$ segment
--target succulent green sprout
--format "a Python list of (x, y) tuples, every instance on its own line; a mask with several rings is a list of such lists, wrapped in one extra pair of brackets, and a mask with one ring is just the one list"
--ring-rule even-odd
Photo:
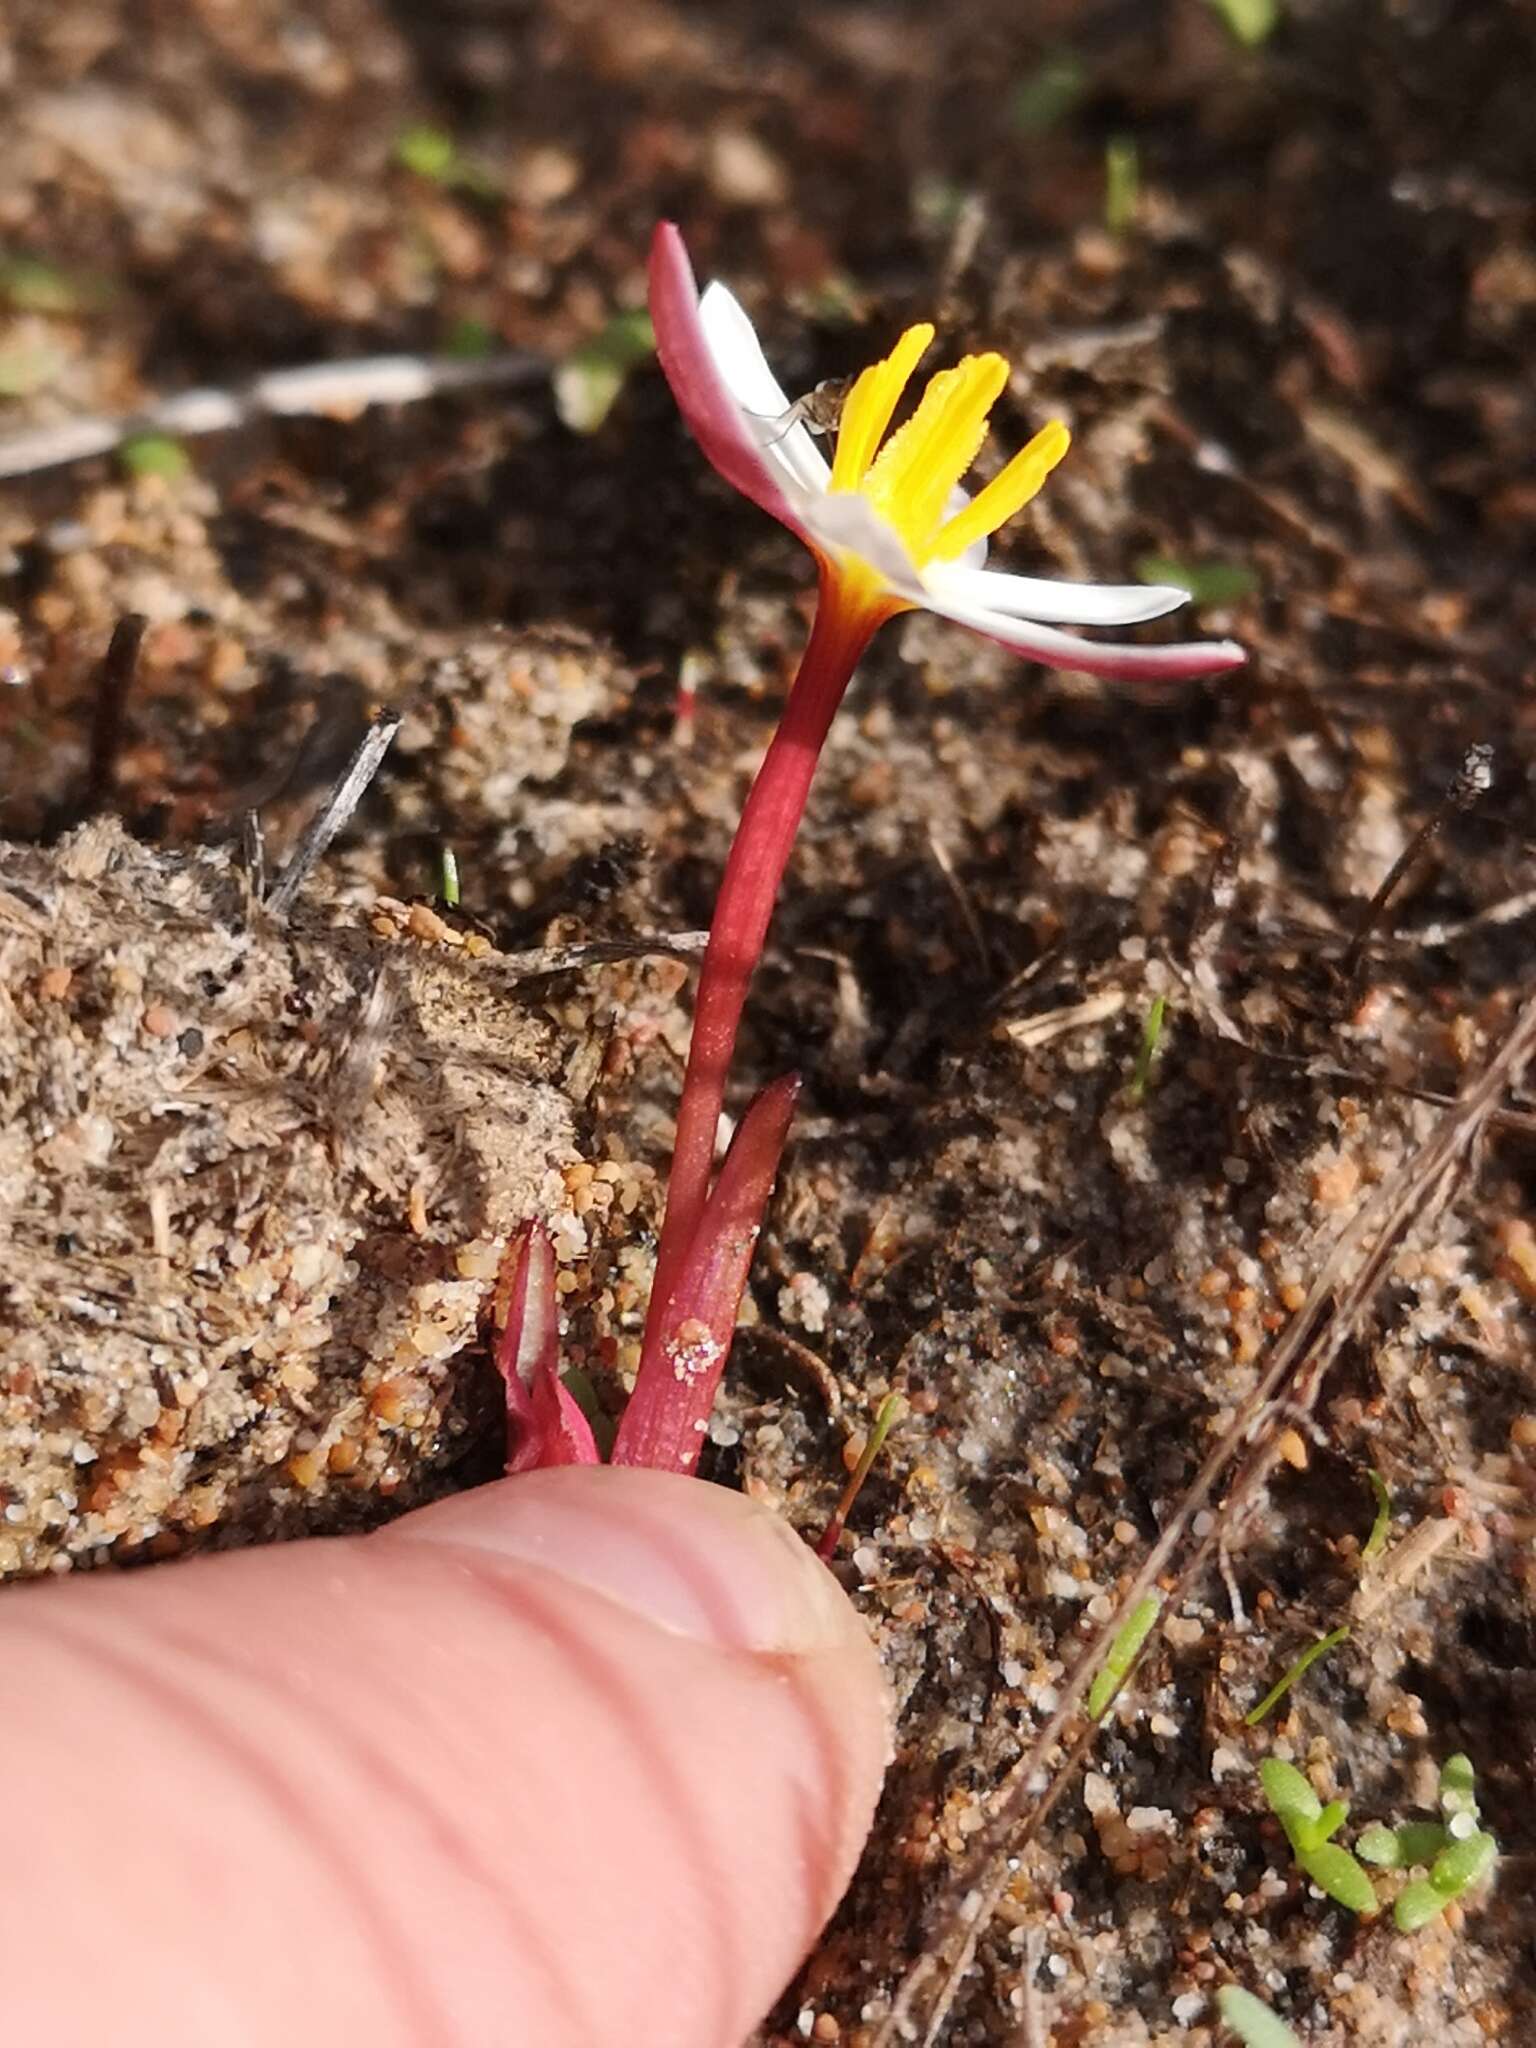
[(1264, 1795), (1284, 1830), (1299, 1868), (1324, 1894), (1361, 1917), (1372, 1917), (1379, 1908), (1371, 1878), (1355, 1856), (1330, 1840), (1348, 1816), (1348, 1802), (1335, 1800), (1325, 1808), (1302, 1773), (1290, 1764), (1278, 1759), (1266, 1759), (1259, 1767)]
[(1104, 1664), (1094, 1679), (1087, 1701), (1087, 1712), (1093, 1720), (1101, 1719), (1114, 1699), (1156, 1621), (1162, 1605), (1161, 1595), (1149, 1592), (1134, 1608), (1112, 1642)]
[(1439, 1783), (1439, 1799), (1448, 1824), (1457, 1816), (1468, 1816), (1474, 1823), (1479, 1814), (1475, 1788), (1475, 1774), (1469, 1758), (1463, 1753), (1454, 1753), (1442, 1766)]
[(1406, 1869), (1419, 1865), (1428, 1866), (1446, 1843), (1445, 1829), (1438, 1823), (1408, 1823), (1396, 1828), (1387, 1827), (1377, 1823), (1367, 1828), (1356, 1843), (1356, 1853), (1363, 1861), (1383, 1869)]
[(1397, 1870), (1425, 1869), (1427, 1875), (1410, 1881), (1394, 1904), (1394, 1921), (1400, 1932), (1414, 1933), (1440, 1915), (1449, 1903), (1480, 1883), (1492, 1871), (1498, 1855), (1496, 1838), (1480, 1828), (1474, 1771), (1468, 1757), (1457, 1752), (1441, 1768), (1439, 1791), (1443, 1822), (1410, 1822), (1392, 1828), (1377, 1823), (1364, 1831), (1355, 1848), (1360, 1859), (1379, 1868)]
[(1260, 1999), (1239, 1986), (1227, 1984), (1217, 1993), (1217, 2005), (1222, 2020), (1238, 2037), (1244, 2048), (1299, 2048), (1296, 2035)]
[[(1391, 1837), (1394, 1859), (1391, 1867), (1408, 1868), (1428, 1866), (1428, 1876), (1412, 1880), (1399, 1895), (1394, 1907), (1394, 1920), (1400, 1932), (1414, 1933), (1440, 1916), (1448, 1905), (1491, 1875), (1498, 1853), (1495, 1837), (1480, 1828), (1474, 1769), (1465, 1753), (1455, 1753), (1441, 1767), (1439, 1794), (1444, 1823), (1413, 1823), (1378, 1833)], [(1373, 1849), (1385, 1846), (1373, 1838)]]

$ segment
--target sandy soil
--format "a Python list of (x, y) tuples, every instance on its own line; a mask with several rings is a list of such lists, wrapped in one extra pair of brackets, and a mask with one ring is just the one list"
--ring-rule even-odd
[[(1528, 764), (1536, 495), (1530, 6), (1295, 0), (1268, 41), (1244, 51), (1203, 0), (1157, 6), (506, 6), (17, 0), (0, 35), (0, 440), (293, 365), (389, 351), (520, 351), (512, 382), (342, 418), (263, 420), (174, 449), (136, 447), (0, 483), (0, 1026), (8, 1131), (0, 1161), (0, 1572), (81, 1569), (368, 1520), (495, 1468), (498, 1425), (479, 1324), (499, 1236), (531, 1207), (555, 1222), (574, 1360), (610, 1410), (635, 1359), (687, 1019), (687, 965), (653, 943), (704, 924), (732, 824), (806, 629), (808, 569), (793, 543), (708, 477), (652, 368), (636, 367), (595, 432), (571, 430), (588, 343), (640, 303), (649, 227), (668, 214), (753, 308), (790, 389), (857, 368), (917, 316), (1012, 358), (1000, 447), (1060, 412), (1076, 445), (1007, 553), (1021, 569), (1120, 579), (1161, 559), (1195, 574), (1198, 630), (1245, 639), (1248, 673), (1154, 698), (1035, 672), (931, 619), (886, 630), (835, 728), (743, 1040), (741, 1089), (797, 1066), (806, 1091), (706, 1466), (817, 1534), (885, 1394), (909, 1402), (839, 1551), (900, 1699), (899, 1756), (860, 1880), (763, 2040), (870, 2043), (913, 1961), (953, 1950), (991, 1795), (1049, 1718), (1077, 1659), (1291, 1331), (1309, 1339), (1262, 1425), (1272, 1464), (1238, 1516), (1227, 1479), (1164, 1573), (1164, 1626), (1083, 1765), (1048, 1761), (1049, 1815), (1026, 1796), (946, 2041), (1210, 2044), (1222, 1982), (1260, 1991), (1308, 2043), (1524, 2042), (1536, 2027), (1528, 1928), (1536, 1622), (1531, 1113), (1516, 1069), (1442, 1175), (1423, 1172), (1446, 1106), (1505, 1044), (1528, 994), (1536, 813)], [(1410, 1938), (1311, 1892), (1260, 1798), (1257, 1760), (1290, 1756), (1361, 1822), (1423, 1813), (1450, 1751), (1469, 1752), (1503, 1857), (1496, 1889)], [(253, 905), (244, 817), (257, 811), (275, 868), (380, 704), (404, 720), (379, 780), (284, 922)], [(1396, 1195), (1406, 1215), (1347, 1314), (1363, 1251), (1329, 1264), (1342, 1233)], [(102, 707), (102, 656), (125, 613), (148, 622), (118, 731)], [(1309, 1640), (1351, 1629), (1259, 1728), (1242, 1718)], [(1105, 150), (1133, 139), (1140, 187), (1119, 233), (1105, 225)], [(1463, 808), (1444, 801), (1473, 747), (1492, 747), (1491, 788)], [(1435, 826), (1379, 915), (1371, 895), (1424, 826)], [(546, 949), (598, 942), (617, 956), (552, 973)], [(1386, 1549), (1367, 1560), (1376, 1471), (1391, 1497)], [(435, 901), (444, 844), (464, 878), (458, 912)], [(1143, 1087), (1137, 1057), (1158, 998), (1164, 1027)]]

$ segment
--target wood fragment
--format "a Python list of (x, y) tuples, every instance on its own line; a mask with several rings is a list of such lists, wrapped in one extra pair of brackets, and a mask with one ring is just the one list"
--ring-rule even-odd
[(548, 364), (528, 352), (507, 352), (476, 360), (453, 357), (389, 355), (309, 365), (266, 373), (239, 387), (194, 389), (151, 403), (136, 414), (84, 416), (0, 438), (0, 479), (29, 475), (112, 452), (137, 436), (155, 434), (187, 439), (229, 431), (264, 417), (316, 416), (348, 419), (377, 404), (406, 405), (454, 391), (537, 382), (547, 376)]
[(377, 714), (327, 798), (322, 803), (267, 897), (266, 908), (273, 917), (281, 919), (288, 915), (300, 888), (337, 835), (349, 821), (373, 779), (399, 727), (402, 714), (391, 709)]
[(127, 702), (135, 679), (148, 621), (141, 613), (130, 612), (118, 619), (97, 675), (82, 812), (86, 817), (111, 806), (115, 791), (117, 766), (122, 747)]
[(1433, 844), (1452, 815), (1472, 809), (1490, 790), (1493, 778), (1493, 747), (1480, 743), (1468, 748), (1453, 779), (1438, 802), (1395, 859), (1364, 910), (1340, 966), (1346, 987), (1353, 983), (1366, 946), (1400, 884), (1425, 851)]

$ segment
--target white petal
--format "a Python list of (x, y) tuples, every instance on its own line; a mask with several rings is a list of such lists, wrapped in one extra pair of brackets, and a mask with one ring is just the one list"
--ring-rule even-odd
[(710, 283), (699, 298), (699, 316), (710, 352), (738, 404), (769, 417), (783, 416), (790, 403), (768, 365), (752, 323), (733, 293), (719, 281)]
[(1046, 625), (1021, 620), (1005, 613), (928, 591), (924, 602), (929, 610), (996, 641), (1016, 653), (1048, 667), (1124, 679), (1171, 680), (1223, 672), (1244, 664), (1246, 651), (1231, 641), (1135, 646), (1089, 641)]
[(809, 490), (826, 490), (830, 469), (806, 428), (798, 422), (786, 428), (784, 422), (792, 404), (771, 371), (749, 317), (728, 288), (715, 281), (702, 294), (699, 306), (700, 321), (710, 353), (744, 415), (746, 425), (767, 458), (784, 477)]
[(897, 594), (924, 606), (929, 600), (901, 537), (860, 493), (824, 492), (789, 494), (796, 513), (824, 551), (835, 558), (844, 552), (853, 554), (876, 570)]
[(1065, 624), (1123, 626), (1157, 618), (1189, 602), (1189, 593), (1179, 587), (1154, 585), (1112, 586), (1034, 578), (947, 562), (927, 564), (922, 578), (930, 594), (985, 608), (1013, 618)]

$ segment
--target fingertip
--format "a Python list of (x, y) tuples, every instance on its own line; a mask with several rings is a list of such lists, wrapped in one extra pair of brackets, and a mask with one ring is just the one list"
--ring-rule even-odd
[[(888, 1691), (868, 1631), (826, 1566), (780, 1518), (744, 1497), (701, 1481), (640, 1468), (570, 1468), (545, 1471), (456, 1497), (392, 1526), (377, 1539), (483, 1558), (492, 1570), (511, 1570), (524, 1588), (538, 1581), (602, 1653), (618, 1659), (633, 1723), (649, 1719), (651, 1756), (683, 1782), (695, 1814), (712, 1817), (689, 1838), (657, 1829), (637, 1855), (654, 1896), (676, 1890), (678, 1924), (694, 1919), (700, 1881), (734, 1922), (747, 1974), (727, 1992), (740, 2003), (731, 2024), (750, 2025), (788, 1976), (840, 1899), (862, 1850), (891, 1751)], [(649, 1787), (638, 1773), (611, 1783), (605, 1821), (610, 1858), (655, 1822)], [(650, 1950), (645, 1966), (661, 2004), (678, 1997), (676, 1960), (663, 1948)], [(713, 1977), (725, 1954), (694, 1950), (703, 1980)], [(690, 2040), (679, 2014), (669, 2040)]]
[[(0, 1926), (0, 1972), (38, 2037), (57, 2022), (65, 1984), (70, 2026), (137, 2048), (203, 2041), (439, 2040), (463, 2048), (518, 2038), (532, 2048), (591, 2048), (617, 2040), (732, 2048), (771, 2005), (837, 1902), (858, 1858), (878, 1793), (889, 1739), (884, 1688), (869, 1638), (832, 1578), (785, 1526), (749, 1502), (700, 1482), (640, 1471), (564, 1470), (525, 1476), (439, 1505), (369, 1537), (280, 1547), (23, 1594), (11, 1610), (6, 1642), (11, 1739), (0, 1762), (0, 1794), (40, 1876)], [(113, 1852), (78, 1866), (69, 1851), (85, 1824)], [(127, 2022), (113, 1989), (127, 1971), (136, 1990)], [(84, 1942), (101, 1966), (83, 1982), (75, 1962)], [(246, 1963), (255, 1951), (283, 1960), (252, 1977)], [(72, 1912), (62, 1920), (49, 1902), (67, 1884)]]
[(544, 1470), (455, 1496), (387, 1527), (377, 1540), (463, 1545), (551, 1572), (617, 1603), (654, 1625), (724, 1650), (795, 1655), (846, 1650), (857, 1670), (879, 1683), (875, 1659), (863, 1624), (825, 1566), (783, 1520), (744, 1496), (712, 1484), (646, 1468), (571, 1466)]

